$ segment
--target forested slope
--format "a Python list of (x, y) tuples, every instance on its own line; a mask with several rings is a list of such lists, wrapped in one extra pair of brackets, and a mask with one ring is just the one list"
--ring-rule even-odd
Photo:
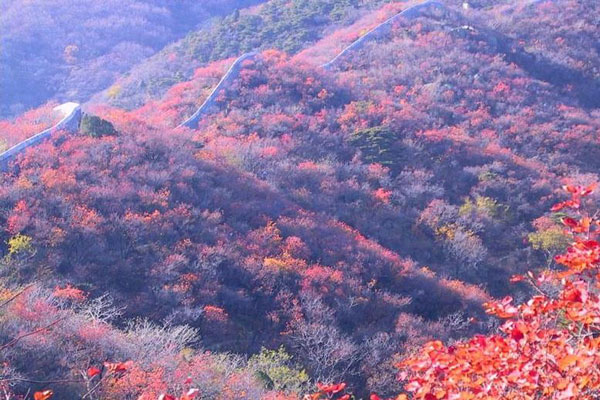
[(94, 97), (93, 102), (106, 103), (127, 108), (135, 108), (152, 99), (160, 98), (170, 86), (191, 78), (195, 69), (205, 66), (208, 62), (241, 55), (248, 52), (273, 48), (294, 53), (322, 38), (339, 26), (350, 24), (387, 0), (372, 1), (352, 0), (339, 1), (327, 0), (292, 1), (272, 0), (255, 9), (231, 14), (208, 27), (190, 33), (184, 38), (164, 48), (161, 52), (137, 65), (103, 92)]
[[(326, 69), (321, 65), (359, 37), (347, 30), (356, 25), (367, 31), (409, 5), (396, 2), (349, 20), (345, 27), (317, 41), (336, 25), (326, 20), (303, 51), (264, 50), (241, 64), (239, 72), (214, 100), (213, 113), (203, 115), (195, 129), (177, 126), (196, 110), (227, 71), (237, 52), (206, 56), (190, 80), (174, 85), (162, 96), (130, 111), (106, 104), (88, 105), (86, 111), (114, 123), (116, 133), (63, 135), (25, 152), (2, 178), (0, 196), (5, 284), (37, 282), (42, 287), (19, 297), (9, 311), (13, 322), (1, 328), (7, 340), (26, 328), (43, 326), (65, 311), (76, 322), (91, 300), (108, 293), (119, 311), (110, 315), (118, 329), (103, 320), (87, 318), (95, 329), (81, 340), (63, 325), (48, 334), (50, 344), (60, 340), (66, 348), (96, 346), (93, 354), (62, 361), (47, 343), (23, 340), (7, 358), (18, 373), (31, 376), (44, 367), (45, 378), (63, 379), (107, 360), (133, 362), (108, 376), (97, 393), (105, 398), (155, 398), (160, 394), (198, 387), (206, 398), (254, 398), (281, 395), (296, 398), (315, 382), (346, 381), (361, 397), (374, 390), (383, 395), (397, 394), (401, 387), (394, 364), (420, 344), (434, 337), (449, 341), (478, 332), (495, 332), (498, 321), (483, 314), (482, 303), (510, 294), (519, 300), (531, 294), (525, 286), (509, 285), (509, 276), (542, 266), (555, 268), (553, 257), (567, 247), (560, 210), (546, 211), (562, 197), (561, 184), (587, 185), (599, 179), (599, 110), (588, 94), (595, 93), (597, 52), (580, 46), (597, 42), (596, 2), (567, 0), (519, 6), (515, 4), (474, 4), (467, 11), (455, 2), (444, 2), (451, 13), (434, 12), (411, 19), (399, 18), (385, 31)], [(171, 351), (152, 358), (157, 349), (144, 341), (110, 352), (111, 342), (124, 347), (122, 336), (159, 335), (184, 324), (199, 332), (174, 339)], [(48, 320), (38, 321), (25, 311), (36, 305), (49, 308)], [(53, 386), (59, 393), (85, 393), (83, 383)], [(18, 351), (41, 355), (26, 366)], [(566, 73), (563, 79), (540, 70), (542, 66)], [(221, 352), (260, 357), (246, 362)], [(148, 318), (147, 325), (127, 325), (132, 318)], [(268, 368), (285, 365), (285, 378)], [(281, 353), (260, 351), (285, 346)], [(221, 382), (211, 393), (210, 380)]]

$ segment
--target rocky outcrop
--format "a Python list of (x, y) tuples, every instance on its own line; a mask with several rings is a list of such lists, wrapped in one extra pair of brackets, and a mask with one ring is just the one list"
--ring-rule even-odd
[(59, 131), (76, 132), (78, 129), (81, 117), (81, 108), (79, 104), (70, 102), (71, 103), (65, 103), (54, 108), (54, 111), (61, 113), (63, 117), (57, 124), (19, 143), (0, 154), (0, 170), (5, 171), (7, 170), (10, 162), (19, 154), (28, 148), (34, 146), (51, 137), (54, 133)]
[(237, 78), (242, 68), (242, 65), (245, 60), (252, 59), (256, 56), (256, 52), (252, 52), (244, 54), (235, 60), (223, 77), (195, 113), (182, 123), (178, 127), (185, 126), (192, 129), (197, 128), (199, 120), (209, 112), (215, 103), (217, 96)]

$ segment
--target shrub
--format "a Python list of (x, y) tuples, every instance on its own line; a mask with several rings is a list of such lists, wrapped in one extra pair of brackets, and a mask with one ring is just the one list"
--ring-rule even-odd
[(81, 120), (80, 127), (80, 131), (82, 134), (90, 136), (96, 138), (104, 136), (113, 136), (117, 134), (117, 132), (114, 127), (112, 123), (96, 116), (85, 114)]
[(292, 356), (288, 354), (282, 345), (278, 350), (271, 350), (262, 348), (260, 352), (250, 358), (248, 365), (250, 369), (255, 371), (255, 375), (266, 389), (281, 391), (288, 393), (300, 393), (305, 392), (308, 386), (309, 378), (305, 370), (292, 361)]
[(14, 255), (33, 253), (32, 238), (21, 234), (17, 234), (8, 240), (8, 252), (10, 256), (16, 256)]

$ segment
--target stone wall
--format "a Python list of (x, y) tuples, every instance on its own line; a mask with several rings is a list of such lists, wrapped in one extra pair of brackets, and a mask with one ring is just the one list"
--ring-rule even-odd
[(179, 126), (185, 126), (192, 129), (197, 128), (199, 120), (209, 112), (214, 105), (218, 95), (238, 77), (242, 67), (242, 65), (245, 60), (252, 59), (256, 56), (256, 52), (251, 52), (244, 54), (235, 60), (223, 77), (195, 113), (181, 124)]
[(7, 171), (9, 164), (16, 156), (24, 151), (28, 148), (34, 146), (51, 137), (54, 133), (59, 131), (76, 132), (78, 129), (81, 116), (81, 109), (79, 104), (75, 103), (65, 103), (53, 109), (65, 116), (55, 125), (19, 143), (0, 154), (0, 171)]
[(390, 31), (394, 21), (395, 21), (399, 18), (404, 18), (410, 20), (417, 18), (433, 11), (437, 11), (443, 13), (447, 13), (450, 11), (442, 3), (432, 0), (428, 0), (424, 2), (408, 8), (386, 20), (369, 31), (344, 49), (330, 61), (323, 65), (323, 68), (328, 69), (334, 67), (337, 62), (347, 54), (358, 49), (362, 48), (364, 44), (371, 40), (386, 34)]

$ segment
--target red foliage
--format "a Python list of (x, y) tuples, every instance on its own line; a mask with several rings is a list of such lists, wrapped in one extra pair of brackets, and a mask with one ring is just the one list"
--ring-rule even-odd
[(226, 311), (222, 308), (217, 306), (207, 305), (203, 307), (205, 316), (209, 321), (214, 322), (220, 322), (222, 323), (227, 322), (228, 318)]
[(307, 400), (335, 399), (338, 400), (348, 400), (351, 398), (349, 394), (344, 394), (343, 392), (346, 388), (346, 383), (331, 384), (327, 384), (317, 383), (318, 392), (313, 393), (306, 396)]
[[(526, 276), (517, 276), (513, 281), (527, 280), (539, 293), (523, 304), (514, 306), (512, 298), (508, 297), (498, 302), (489, 302), (486, 307), (487, 312), (507, 321), (500, 328), (501, 333), (487, 336), (479, 335), (469, 340), (446, 346), (439, 341), (429, 342), (422, 350), (401, 363), (402, 377), (407, 380), (406, 389), (417, 399), (487, 399), (496, 398), (527, 399), (539, 397), (554, 399), (594, 399), (600, 389), (600, 340), (597, 336), (600, 331), (600, 305), (598, 271), (600, 267), (600, 220), (595, 216), (588, 216), (581, 207), (584, 198), (595, 190), (593, 186), (567, 186), (566, 190), (571, 196), (572, 206), (561, 204), (574, 216), (563, 218), (563, 222), (569, 229), (575, 240), (567, 252), (556, 257), (557, 262), (566, 268), (562, 271), (547, 271), (536, 278), (531, 272)], [(557, 289), (557, 296), (546, 292), (549, 284)]]
[(53, 292), (53, 295), (58, 298), (69, 300), (75, 302), (82, 302), (86, 300), (88, 296), (85, 292), (68, 284), (64, 288), (56, 287)]
[[(27, 112), (17, 118), (14, 122), (2, 120), (0, 122), (0, 151), (17, 144), (42, 131), (55, 125), (61, 118), (60, 113), (53, 112), (53, 108), (58, 104), (54, 103), (47, 103), (47, 104)], [(2, 149), (3, 146), (7, 148)]]
[(53, 395), (53, 391), (51, 390), (45, 390), (41, 392), (35, 392), (34, 395), (34, 400), (45, 400), (50, 399)]
[(129, 361), (127, 362), (115, 362), (117, 363), (110, 362), (106, 362), (104, 363), (104, 367), (106, 368), (109, 373), (114, 374), (127, 372), (133, 364), (133, 362)]
[[(568, 234), (578, 237), (592, 231), (595, 219), (576, 215), (600, 165), (596, 113), (580, 106), (572, 89), (545, 84), (501, 52), (498, 41), (485, 38), (486, 29), (456, 29), (454, 21), (422, 17), (416, 22), (398, 21), (391, 30), (343, 60), (338, 70), (326, 71), (277, 51), (268, 51), (245, 64), (239, 78), (220, 95), (213, 114), (201, 121), (199, 130), (170, 130), (190, 114), (213, 88), (231, 60), (213, 63), (196, 71), (193, 81), (176, 84), (161, 102), (153, 102), (133, 112), (104, 107), (93, 110), (113, 122), (121, 134), (110, 137), (59, 137), (25, 153), (0, 185), (1, 218), (6, 227), (2, 243), (19, 233), (31, 237), (35, 250), (25, 264), (16, 257), (9, 269), (22, 281), (52, 275), (50, 287), (58, 286), (54, 296), (80, 301), (83, 295), (64, 283), (90, 288), (91, 297), (107, 291), (125, 308), (126, 316), (178, 321), (201, 328), (204, 346), (246, 353), (287, 344), (313, 375), (319, 370), (309, 352), (293, 346), (294, 324), (327, 329), (308, 332), (321, 344), (325, 333), (338, 332), (349, 349), (360, 342), (360, 359), (345, 374), (369, 385), (363, 392), (393, 393), (376, 384), (393, 376), (394, 349), (408, 350), (435, 336), (447, 341), (485, 328), (480, 305), (489, 301), (488, 310), (514, 321), (498, 337), (511, 348), (531, 339), (529, 328), (516, 323), (524, 309), (510, 298), (509, 275), (520, 273), (513, 281), (531, 281), (523, 272), (529, 263), (544, 263), (523, 238), (534, 228), (560, 220)], [(497, 27), (498, 31), (520, 25), (529, 41), (522, 46), (557, 63), (594, 74), (594, 57), (578, 54), (573, 36), (593, 44), (591, 1), (572, 2), (562, 10), (545, 7), (549, 15), (528, 11)], [(242, 373), (229, 380), (196, 363), (193, 368), (173, 355), (169, 360), (139, 362), (125, 370), (114, 368), (112, 398), (138, 398), (147, 387), (146, 399), (183, 391), (176, 383), (203, 374), (237, 389), (246, 386)], [(92, 354), (77, 366), (82, 376), (90, 363), (113, 358), (100, 349), (121, 337), (108, 323), (76, 321), (68, 332), (77, 349), (88, 345)], [(406, 5), (395, 1), (321, 43), (331, 54)], [(66, 302), (18, 299), (9, 310), (22, 334), (42, 316), (59, 314)], [(565, 283), (562, 301), (571, 304), (567, 319), (587, 321), (590, 316), (574, 305), (593, 300), (595, 291)], [(595, 251), (593, 241), (584, 240), (556, 261), (569, 264), (570, 272), (584, 267)], [(563, 177), (569, 180), (566, 190), (572, 197), (552, 207), (555, 214), (539, 220), (554, 195), (553, 184)], [(456, 333), (443, 328), (447, 315), (482, 320)], [(23, 339), (22, 346), (56, 346), (62, 342), (45, 329), (43, 335)], [(320, 325), (309, 321), (315, 307), (310, 301), (321, 301)], [(502, 6), (477, 11), (504, 20)], [(497, 340), (474, 338), (484, 354)], [(555, 276), (546, 273), (543, 284), (559, 286)], [(467, 268), (461, 262), (473, 254), (481, 256)], [(366, 146), (357, 146), (354, 137), (367, 134)], [(555, 22), (566, 20), (572, 36)], [(492, 303), (483, 286), (502, 301)], [(441, 391), (423, 396), (443, 396)]]

